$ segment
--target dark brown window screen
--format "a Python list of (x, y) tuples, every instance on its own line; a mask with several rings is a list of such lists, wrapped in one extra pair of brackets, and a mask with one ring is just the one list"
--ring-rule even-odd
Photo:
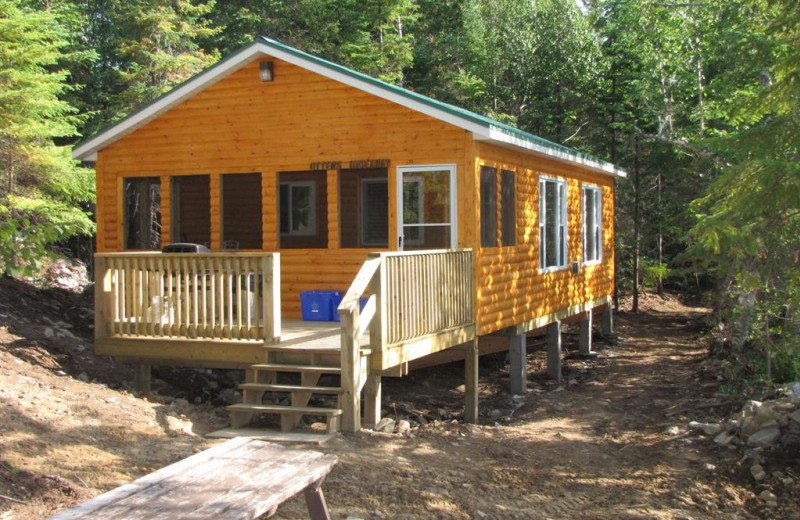
[(503, 170), (501, 174), (501, 219), (502, 241), (502, 246), (512, 246), (516, 244), (516, 213), (515, 184), (515, 175), (513, 171)]
[(126, 249), (143, 250), (161, 250), (161, 207), (160, 180), (157, 176), (144, 178), (124, 179), (124, 192), (123, 199), (124, 209), (124, 244)]
[(481, 214), (481, 247), (497, 247), (497, 206), (496, 181), (497, 169), (486, 166), (482, 166), (480, 172)]
[(178, 176), (171, 179), (171, 236), (172, 242), (191, 243), (201, 244), (210, 247), (210, 177), (207, 175)]
[(226, 174), (221, 176), (222, 202), (222, 244), (225, 249), (262, 249), (262, 207), (261, 174), (256, 172), (251, 174)]
[(389, 223), (388, 174), (387, 169), (365, 169), (363, 170), (340, 170), (339, 175), (340, 240), (341, 248), (388, 248)]

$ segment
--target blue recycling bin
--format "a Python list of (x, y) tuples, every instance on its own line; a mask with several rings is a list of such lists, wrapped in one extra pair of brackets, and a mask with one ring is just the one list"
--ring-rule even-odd
[(341, 292), (337, 291), (307, 291), (300, 293), (302, 317), (304, 321), (338, 321), (338, 313), (336, 310), (342, 298)]

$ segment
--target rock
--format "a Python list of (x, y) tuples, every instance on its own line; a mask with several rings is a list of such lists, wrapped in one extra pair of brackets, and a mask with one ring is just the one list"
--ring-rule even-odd
[(417, 421), (418, 421), (420, 425), (424, 425), (428, 424), (428, 420), (422, 415), (418, 415), (420, 416), (417, 416)]
[(763, 467), (759, 464), (755, 464), (750, 468), (750, 472), (754, 479), (758, 482), (766, 478), (766, 473)]
[(389, 417), (385, 417), (380, 420), (374, 427), (374, 431), (392, 433), (395, 428), (395, 420)]
[(800, 409), (798, 409), (791, 413), (788, 416), (790, 420), (796, 422), (796, 423), (800, 423)]
[(705, 435), (710, 436), (715, 436), (722, 432), (723, 428), (719, 424), (709, 423), (703, 423), (692, 421), (688, 423), (690, 429), (698, 431), (702, 431)]
[(723, 446), (727, 446), (731, 444), (737, 435), (727, 432), (728, 431), (723, 431), (714, 438), (714, 442), (718, 445)]
[[(755, 408), (751, 416), (743, 418), (741, 429), (742, 435), (746, 437), (760, 430), (778, 425), (778, 415), (771, 406), (763, 404)], [(755, 401), (750, 402), (755, 403)]]
[(665, 433), (669, 435), (674, 436), (678, 435), (680, 432), (679, 428), (676, 426), (669, 426), (665, 431)]
[(227, 388), (218, 394), (217, 399), (222, 403), (228, 405), (241, 403), (241, 396), (240, 392), (235, 389)]
[(401, 420), (397, 423), (397, 427), (398, 433), (404, 434), (409, 432), (411, 428), (411, 423), (407, 420)]
[(490, 419), (495, 420), (499, 419), (501, 416), (502, 415), (499, 409), (492, 409), (490, 413)]
[(480, 510), (476, 510), (476, 516), (480, 518), (487, 518), (488, 516), (488, 514)]
[(777, 506), (777, 497), (773, 493), (768, 490), (763, 490), (758, 496), (766, 505), (771, 506)]
[(709, 463), (705, 463), (703, 467), (704, 467), (705, 470), (710, 471), (716, 471), (716, 466), (713, 464)]
[(749, 417), (753, 416), (758, 408), (762, 406), (762, 402), (752, 400), (748, 400), (744, 404), (740, 413), (742, 417)]
[(782, 434), (780, 430), (777, 426), (772, 426), (758, 431), (751, 435), (747, 440), (747, 445), (754, 447), (760, 447), (764, 448), (774, 446)]
[(796, 382), (791, 383), (787, 386), (789, 390), (795, 399), (800, 399), (800, 381), (796, 381)]
[(84, 372), (81, 372), (77, 377), (77, 379), (84, 382), (88, 382), (89, 380), (88, 374)]
[(568, 385), (571, 386), (569, 387), (577, 385), (578, 383), (577, 379), (573, 378), (568, 381)]
[(44, 333), (45, 337), (50, 338), (54, 337), (55, 335), (54, 329), (50, 327), (45, 327), (44, 329)]
[(190, 420), (176, 417), (169, 415), (165, 417), (168, 433), (173, 436), (182, 435), (191, 436), (195, 436), (192, 430), (193, 426)]
[(351, 516), (347, 516), (345, 520), (364, 520), (363, 518), (359, 517)]

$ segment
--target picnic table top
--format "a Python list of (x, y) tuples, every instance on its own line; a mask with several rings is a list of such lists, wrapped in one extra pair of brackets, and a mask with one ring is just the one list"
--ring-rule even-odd
[(253, 519), (276, 509), (281, 503), (322, 480), (331, 470), (337, 461), (337, 456), (306, 450), (291, 449), (255, 439), (235, 438), (156, 471), (130, 483), (98, 496), (76, 507), (51, 516), (48, 520), (68, 520), (82, 518), (117, 520), (158, 519)]

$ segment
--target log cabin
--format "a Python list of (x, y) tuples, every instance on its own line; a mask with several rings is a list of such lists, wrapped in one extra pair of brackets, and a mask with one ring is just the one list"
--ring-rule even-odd
[[(95, 352), (138, 362), (145, 384), (152, 364), (244, 369), (243, 402), (230, 408), (233, 427), (244, 426), (258, 413), (278, 414), (282, 431), (294, 430), (303, 415), (325, 416), (328, 431), (355, 430), (380, 419), (381, 377), (404, 375), (417, 364), (464, 358), (466, 370), (465, 420), (477, 421), (477, 370), (479, 353), (509, 349), (512, 391), (525, 392), (525, 334), (542, 328), (548, 333), (550, 375), (560, 378), (560, 323), (571, 320), (581, 322), (581, 351), (590, 352), (593, 313), (611, 328), (610, 298), (614, 282), (614, 181), (626, 173), (614, 165), (490, 119), (345, 68), (270, 39), (260, 38), (74, 148), (73, 158), (94, 163), (97, 186), (97, 220)], [(302, 321), (301, 293), (329, 291), (334, 321)], [(335, 396), (335, 407), (307, 406), (315, 394)], [(276, 405), (264, 396), (290, 395), (290, 405)], [(338, 386), (322, 385), (328, 374), (338, 374)], [(299, 374), (288, 385), (285, 373)]]

